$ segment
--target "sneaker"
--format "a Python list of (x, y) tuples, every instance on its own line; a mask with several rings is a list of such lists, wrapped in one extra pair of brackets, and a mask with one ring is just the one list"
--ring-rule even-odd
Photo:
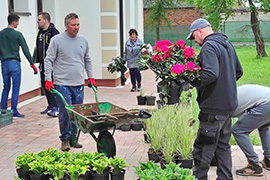
[(53, 117), (58, 117), (59, 112), (58, 109), (59, 108), (53, 107), (55, 108), (51, 108), (53, 109), (46, 114)]
[(67, 140), (62, 141), (61, 146), (61, 150), (64, 151), (69, 151), (70, 150), (70, 146), (69, 139), (65, 139)]
[(52, 108), (51, 107), (47, 107), (44, 111), (40, 112), (40, 114), (46, 114), (52, 110)]
[(131, 90), (131, 92), (135, 92), (136, 91), (136, 87), (133, 86)]
[(247, 166), (241, 169), (236, 170), (236, 174), (242, 176), (263, 176), (263, 172), (262, 167), (258, 164), (260, 163), (255, 164), (257, 163), (250, 162)]
[(140, 92), (141, 90), (141, 85), (138, 85), (137, 91)]
[(73, 142), (71, 138), (69, 142), (71, 147), (76, 148), (82, 148), (83, 146), (79, 143), (77, 141), (76, 145), (73, 145)]
[(14, 114), (13, 112), (13, 118), (24, 118), (24, 115), (20, 114), (19, 112), (15, 112)]
[(270, 158), (264, 157), (264, 160), (260, 161), (260, 165), (261, 164), (264, 169), (265, 167), (265, 169), (270, 171)]

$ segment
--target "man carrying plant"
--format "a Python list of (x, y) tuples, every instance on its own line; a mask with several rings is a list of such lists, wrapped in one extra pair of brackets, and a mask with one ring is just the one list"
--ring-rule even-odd
[(217, 159), (217, 180), (229, 180), (233, 179), (232, 172), (231, 173), (232, 166), (231, 153), (229, 141), (231, 136), (231, 116), (237, 106), (237, 95), (236, 82), (243, 74), (242, 68), (234, 48), (225, 34), (219, 33), (215, 33), (211, 27), (211, 25), (206, 19), (199, 18), (192, 23), (190, 27), (190, 33), (186, 39), (193, 40), (201, 46), (201, 50), (198, 59), (201, 67), (200, 76), (200, 81), (191, 82), (192, 85), (197, 86), (198, 95), (197, 99), (200, 109), (199, 117), (200, 125), (194, 145), (193, 153), (194, 165), (193, 174), (200, 180), (207, 180), (207, 173), (209, 169), (211, 161), (215, 152)]
[[(85, 68), (90, 84), (95, 86), (95, 81), (92, 74), (92, 62), (89, 55), (89, 48), (87, 39), (82, 35), (78, 34), (79, 28), (79, 20), (78, 15), (74, 13), (71, 13), (66, 16), (64, 21), (66, 29), (66, 31), (55, 36), (51, 40), (44, 63), (45, 63), (45, 88), (50, 91), (52, 87), (57, 90), (63, 95), (65, 99), (68, 104), (82, 104), (84, 95), (84, 70)], [(79, 143), (73, 144), (72, 138), (76, 137), (77, 129), (75, 125), (73, 125), (66, 111), (65, 106), (60, 97), (56, 96), (58, 97), (57, 104), (59, 108), (59, 125), (61, 134), (60, 139), (62, 143), (61, 150), (66, 151), (70, 150), (70, 146), (77, 148), (83, 147)], [(53, 76), (54, 84), (52, 81), (52, 70), (53, 72)]]
[[(238, 107), (233, 114), (233, 117), (238, 117), (238, 121), (234, 124), (232, 128), (232, 132), (234, 136), (236, 141), (241, 149), (244, 153), (248, 161), (248, 165), (241, 169), (236, 170), (236, 175), (249, 176), (263, 176), (262, 166), (263, 167), (268, 170), (270, 170), (270, 114), (270, 88), (265, 86), (250, 84), (246, 84), (248, 85), (243, 85), (237, 88)], [(261, 140), (264, 153), (264, 158), (260, 163), (258, 156), (255, 152), (249, 135), (249, 134), (256, 129), (258, 129)]]

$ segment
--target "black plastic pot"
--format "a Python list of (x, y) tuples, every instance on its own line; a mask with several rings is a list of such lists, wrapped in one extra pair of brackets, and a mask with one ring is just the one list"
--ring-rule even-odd
[(78, 180), (87, 180), (91, 179), (91, 176), (90, 171), (88, 171), (84, 174), (79, 176)]
[(93, 171), (89, 172), (91, 173), (91, 180), (109, 180), (109, 175), (108, 171), (104, 172), (103, 174), (99, 174)]
[(111, 178), (111, 180), (124, 180), (125, 172), (124, 168), (123, 170), (122, 168), (121, 172), (115, 173), (117, 172), (112, 171), (110, 172)]
[(125, 125), (121, 125), (121, 130), (124, 131), (130, 131), (131, 129), (131, 124), (123, 124)]
[(192, 169), (193, 165), (193, 159), (180, 159), (176, 162), (180, 164), (180, 167), (185, 168), (187, 168)]
[(155, 103), (156, 97), (154, 96), (146, 96), (146, 105), (155, 105)]
[(31, 180), (29, 173), (29, 171), (24, 171), (20, 168), (17, 168), (16, 170), (19, 178), (26, 180)]
[(132, 124), (131, 127), (132, 130), (135, 131), (141, 131), (141, 130), (143, 127), (142, 123), (135, 123), (137, 124)]
[(30, 172), (30, 175), (29, 173), (31, 180), (49, 180), (49, 176), (47, 176), (43, 174), (35, 174), (32, 172)]
[(145, 105), (146, 103), (146, 97), (144, 96), (137, 96), (137, 99), (138, 105)]
[(144, 142), (147, 144), (149, 144), (151, 141), (148, 135), (145, 133), (144, 136)]
[(147, 153), (148, 155), (148, 157), (149, 161), (160, 162), (160, 159), (157, 153), (155, 152), (150, 148)]

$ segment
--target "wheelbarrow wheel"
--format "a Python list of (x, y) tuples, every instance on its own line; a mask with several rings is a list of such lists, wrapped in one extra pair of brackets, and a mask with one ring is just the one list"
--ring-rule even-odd
[(103, 153), (108, 157), (114, 157), (116, 154), (116, 147), (114, 139), (111, 133), (106, 130), (107, 131), (103, 131), (99, 133), (97, 143), (97, 150), (99, 153)]

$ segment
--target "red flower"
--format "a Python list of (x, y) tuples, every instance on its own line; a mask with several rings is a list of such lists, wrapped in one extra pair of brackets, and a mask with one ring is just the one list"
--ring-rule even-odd
[(180, 40), (176, 42), (175, 45), (175, 46), (179, 46), (183, 49), (186, 49), (185, 42), (182, 40)]
[(201, 70), (201, 67), (199, 66), (196, 68), (199, 70)]
[(161, 61), (162, 61), (162, 57), (161, 56), (156, 54), (156, 55), (153, 56), (153, 60), (154, 62)]
[(184, 54), (187, 59), (193, 57), (195, 57), (196, 56), (193, 48), (192, 47), (188, 47), (190, 48), (186, 48), (184, 51)]
[(195, 68), (195, 64), (192, 62), (190, 61), (186, 63), (187, 68), (190, 69), (191, 73)]
[(180, 75), (180, 73), (184, 72), (186, 69), (185, 65), (181, 64), (176, 64), (171, 68), (171, 72), (176, 73), (178, 75)]
[(168, 47), (172, 45), (172, 43), (168, 40), (164, 40), (166, 41), (158, 41), (155, 46), (155, 50), (158, 52), (165, 52), (165, 53), (169, 51), (170, 48)]

